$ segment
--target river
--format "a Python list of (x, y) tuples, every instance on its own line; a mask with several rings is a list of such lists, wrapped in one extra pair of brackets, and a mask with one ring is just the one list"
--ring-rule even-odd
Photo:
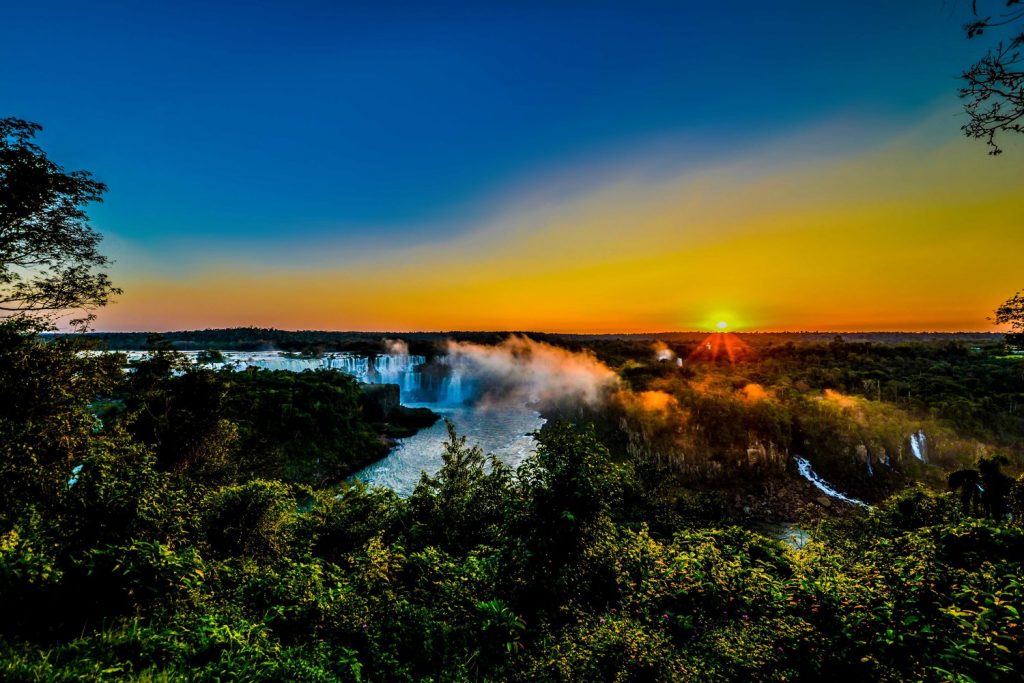
[(538, 412), (525, 406), (507, 406), (489, 408), (476, 405), (458, 405), (430, 402), (416, 402), (412, 407), (426, 407), (440, 414), (444, 419), (410, 437), (401, 440), (389, 455), (358, 472), (353, 477), (369, 484), (384, 486), (394, 489), (401, 496), (409, 495), (420, 478), (421, 472), (436, 473), (443, 463), (441, 458), (448, 435), (445, 421), (451, 421), (459, 435), (467, 437), (467, 445), (479, 445), (485, 453), (491, 453), (510, 466), (516, 467), (535, 450), (536, 442), (530, 434), (545, 423)]
[[(212, 367), (233, 367), (240, 370), (250, 367), (297, 372), (319, 369), (336, 369), (351, 375), (361, 382), (373, 384), (397, 384), (400, 388), (402, 404), (411, 407), (426, 407), (441, 415), (443, 419), (410, 437), (400, 439), (395, 447), (386, 457), (356, 473), (353, 477), (368, 484), (390, 487), (403, 496), (409, 496), (424, 471), (432, 476), (441, 468), (444, 445), (448, 439), (446, 420), (454, 425), (459, 435), (467, 436), (467, 446), (479, 445), (485, 453), (492, 453), (508, 465), (516, 467), (535, 450), (536, 442), (530, 434), (544, 425), (544, 417), (523, 402), (506, 401), (497, 406), (475, 402), (476, 379), (463, 368), (447, 368), (447, 372), (436, 372), (439, 366), (444, 366), (444, 359), (429, 372), (426, 357), (397, 353), (388, 353), (372, 356), (348, 353), (329, 353), (314, 357), (302, 357), (275, 351), (249, 352), (224, 351), (222, 362), (208, 364)], [(130, 360), (144, 357), (147, 352), (128, 353)], [(196, 362), (199, 352), (185, 352), (187, 357)]]

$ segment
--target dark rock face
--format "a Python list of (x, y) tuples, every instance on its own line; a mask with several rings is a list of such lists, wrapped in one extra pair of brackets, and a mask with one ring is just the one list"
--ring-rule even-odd
[(400, 406), (400, 388), (398, 384), (360, 384), (362, 393), (361, 401), (363, 408), (364, 415), (368, 421), (385, 421), (389, 419), (393, 411)]
[(394, 438), (402, 438), (411, 436), (421, 429), (431, 426), (439, 420), (441, 416), (426, 408), (411, 408), (404, 406), (399, 406), (391, 414), (385, 435)]
[(388, 446), (392, 447), (396, 439), (411, 436), (421, 429), (432, 425), (441, 417), (427, 408), (409, 408), (400, 404), (400, 386), (396, 384), (360, 384), (361, 394), (360, 401), (364, 417), (374, 428)]

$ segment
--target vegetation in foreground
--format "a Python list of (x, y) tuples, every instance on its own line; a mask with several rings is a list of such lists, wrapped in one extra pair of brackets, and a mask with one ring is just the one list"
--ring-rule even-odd
[[(5, 392), (0, 411), (0, 599), (6, 610), (0, 626), (0, 674), (6, 680), (150, 679), (317, 680), (818, 680), (837, 671), (866, 680), (1014, 680), (1024, 664), (1021, 624), (1024, 533), (1017, 523), (966, 516), (957, 497), (910, 488), (871, 512), (823, 524), (800, 551), (735, 525), (699, 523), (682, 513), (654, 526), (643, 455), (615, 459), (592, 431), (563, 423), (543, 430), (537, 455), (513, 472), (452, 436), (442, 470), (403, 501), (390, 491), (364, 488), (322, 489), (265, 471), (252, 454), (199, 435), (243, 434), (254, 425), (217, 411), (208, 432), (198, 425), (172, 433), (191, 437), (170, 448), (169, 434), (152, 440), (145, 416), (97, 422), (93, 403), (122, 373), (106, 359), (78, 355), (71, 343), (48, 343), (7, 323), (0, 353), (0, 385), (22, 389)], [(148, 385), (140, 395), (157, 402), (161, 392)], [(235, 415), (261, 414), (256, 403)]]
[[(751, 438), (785, 453), (792, 445), (837, 444), (827, 460), (837, 473), (865, 458), (893, 452), (909, 411), (928, 412), (939, 428), (963, 427), (978, 439), (1019, 446), (1018, 389), (1005, 365), (932, 359), (927, 371), (916, 354), (844, 346), (765, 353), (766, 362), (699, 376), (626, 357), (614, 364), (628, 385), (616, 430), (554, 423), (539, 434), (539, 452), (514, 472), (451, 435), (441, 472), (423, 480), (408, 500), (382, 489), (324, 487), (381, 447), (353, 381), (333, 373), (229, 375), (196, 368), (176, 375), (173, 354), (157, 354), (125, 376), (118, 357), (83, 355), (74, 339), (40, 340), (38, 318), (104, 305), (118, 291), (100, 270), (107, 264), (83, 208), (106, 189), (84, 172), (65, 173), (31, 141), (40, 127), (17, 118), (0, 121), (0, 310), (34, 314), (0, 322), (0, 675), (5, 680), (188, 680), (553, 681), (820, 680), (827, 676), (867, 680), (1017, 680), (1024, 667), (1021, 627), (1023, 541), (1020, 484), (1009, 498), (1014, 522), (983, 501), (911, 487), (869, 511), (819, 525), (811, 542), (799, 550), (709, 516), (707, 506), (691, 504), (679, 487), (779, 467), (778, 458), (749, 457)], [(985, 458), (977, 476), (984, 482), (998, 461)], [(954, 375), (965, 383), (931, 385), (927, 383)], [(658, 408), (634, 412), (647, 398)], [(1012, 321), (1019, 295), (1005, 311)]]

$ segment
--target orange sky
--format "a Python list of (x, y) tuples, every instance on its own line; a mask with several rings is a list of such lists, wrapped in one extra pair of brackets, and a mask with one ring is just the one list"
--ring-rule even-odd
[[(443, 243), (409, 244), (373, 242), (295, 245), (286, 238), (237, 248), (231, 262), (206, 262), (183, 273), (175, 269), (174, 253), (144, 254), (123, 241), (111, 241), (119, 263), (114, 273), (126, 294), (99, 316), (97, 330), (160, 330), (251, 325), (296, 329), (392, 330), (509, 329), (574, 332), (619, 332), (708, 329), (721, 319), (737, 330), (995, 330), (986, 319), (996, 305), (1024, 286), (1024, 233), (1023, 148), (990, 158), (981, 144), (958, 138), (949, 117), (939, 116), (864, 151), (818, 155), (813, 139), (783, 140), (741, 158), (658, 175), (644, 168), (642, 158), (608, 166), (580, 191), (556, 198), (524, 188), (496, 200), (492, 213)], [(561, 169), (557, 173), (586, 175), (589, 169)]]

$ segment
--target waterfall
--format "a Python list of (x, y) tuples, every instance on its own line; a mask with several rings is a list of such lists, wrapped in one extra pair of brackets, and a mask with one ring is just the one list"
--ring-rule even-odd
[(912, 453), (917, 459), (923, 463), (928, 463), (928, 454), (926, 437), (923, 429), (919, 429), (916, 433), (912, 433), (909, 438)]
[(247, 353), (240, 352), (224, 352), (226, 364), (240, 370), (252, 366), (265, 369), (297, 372), (320, 369), (334, 369), (354, 377), (360, 382), (378, 384), (398, 384), (405, 392), (416, 393), (420, 386), (418, 367), (426, 361), (425, 357), (399, 354), (376, 354), (371, 365), (369, 356), (342, 352), (330, 353), (317, 357), (294, 357), (275, 352)]
[(406, 396), (414, 396), (419, 394), (421, 389), (422, 379), (420, 373), (414, 369), (412, 369), (402, 374), (401, 389), (402, 394)]
[(461, 374), (458, 370), (454, 370), (442, 383), (441, 402), (450, 405), (460, 405), (464, 403), (466, 399), (463, 389), (463, 380)]
[(405, 392), (418, 390), (419, 383), (417, 367), (425, 362), (425, 356), (412, 356), (405, 354), (380, 354), (374, 357), (374, 369), (381, 383), (388, 383), (399, 384)]
[[(399, 384), (403, 401), (423, 400), (422, 393), (423, 386), (420, 368), (427, 360), (424, 356), (398, 353), (378, 354), (371, 356), (342, 352), (332, 352), (319, 356), (303, 357), (275, 351), (249, 352), (223, 351), (224, 362), (208, 363), (210, 367), (225, 368), (243, 371), (250, 367), (271, 370), (280, 370), (292, 372), (302, 372), (307, 370), (330, 369), (337, 370), (351, 376), (364, 383), (379, 384)], [(126, 354), (129, 361), (143, 360), (149, 356), (149, 351), (130, 351)], [(192, 363), (198, 362), (199, 351), (185, 351), (181, 354)]]
[(863, 507), (869, 507), (867, 503), (850, 497), (843, 494), (835, 489), (813, 471), (811, 464), (807, 459), (797, 456), (793, 456), (797, 464), (799, 473), (827, 496), (855, 505)]

